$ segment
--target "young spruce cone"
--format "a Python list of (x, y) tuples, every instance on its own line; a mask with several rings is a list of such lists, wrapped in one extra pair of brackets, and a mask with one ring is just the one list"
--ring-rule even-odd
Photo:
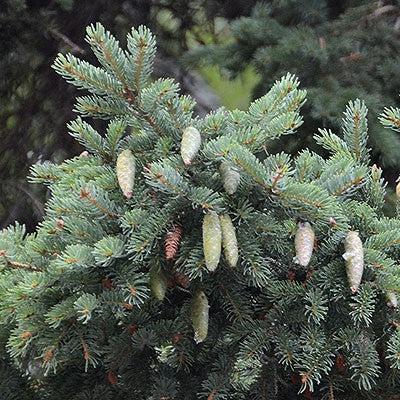
[(177, 224), (178, 225), (174, 225), (172, 229), (168, 232), (167, 232), (164, 243), (164, 252), (165, 258), (167, 261), (171, 261), (175, 259), (177, 255), (179, 248), (180, 242), (182, 238), (182, 235), (183, 231), (182, 226)]

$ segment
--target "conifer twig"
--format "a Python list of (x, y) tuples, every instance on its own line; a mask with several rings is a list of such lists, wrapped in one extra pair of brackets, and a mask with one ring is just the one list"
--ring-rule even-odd
[(75, 43), (69, 38), (67, 36), (56, 29), (50, 29), (49, 31), (55, 38), (59, 39), (69, 46), (70, 46), (71, 50), (71, 53), (85, 54), (85, 50)]
[(4, 250), (0, 250), (0, 256), (4, 257), (7, 263), (11, 268), (16, 269), (22, 269), (34, 271), (38, 271), (38, 272), (42, 271), (41, 269), (30, 264), (26, 263), (19, 262), (10, 260), (7, 256)]

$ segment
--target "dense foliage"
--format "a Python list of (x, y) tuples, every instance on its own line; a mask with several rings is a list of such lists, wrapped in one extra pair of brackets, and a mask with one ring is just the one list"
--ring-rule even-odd
[[(88, 93), (76, 99), (75, 109), (82, 115), (68, 125), (70, 133), (87, 151), (58, 165), (47, 162), (33, 166), (31, 181), (48, 185), (51, 194), (45, 217), (34, 234), (27, 234), (21, 224), (10, 227), (0, 233), (0, 319), (4, 351), (27, 378), (39, 399), (215, 399), (262, 399), (295, 398), (296, 392), (313, 394), (319, 399), (395, 398), (400, 388), (400, 316), (396, 304), (400, 288), (399, 258), (400, 219), (384, 217), (385, 187), (381, 169), (370, 164), (366, 105), (358, 100), (348, 103), (342, 122), (342, 138), (328, 130), (320, 130), (314, 140), (331, 154), (326, 159), (307, 149), (295, 156), (267, 153), (269, 142), (295, 132), (302, 122), (300, 111), (306, 96), (295, 76), (287, 75), (275, 82), (267, 94), (252, 103), (247, 111), (218, 110), (202, 118), (193, 116), (194, 100), (179, 93), (179, 86), (171, 79), (150, 80), (155, 52), (155, 39), (147, 28), (133, 29), (127, 38), (127, 50), (122, 50), (113, 36), (99, 24), (88, 27), (87, 38), (101, 66), (94, 66), (70, 54), (58, 56), (53, 68), (71, 83)], [(400, 126), (400, 109), (387, 109), (381, 118), (383, 124), (396, 129)], [(100, 133), (86, 118), (106, 120), (106, 130)]]
[(118, 37), (123, 41), (131, 26), (148, 25), (158, 36), (160, 49), (155, 73), (159, 76), (174, 76), (182, 85), (184, 91), (193, 94), (198, 100), (198, 111), (203, 113), (215, 107), (215, 99), (197, 77), (183, 70), (179, 62), (180, 56), (186, 51), (189, 38), (199, 32), (211, 35), (214, 28), (214, 17), (221, 15), (228, 19), (247, 13), (254, 1), (243, 0), (232, 2), (224, 0), (161, 0), (85, 1), (63, 0), (50, 1), (44, 0), (3, 0), (0, 7), (0, 97), (1, 101), (0, 114), (1, 159), (0, 166), (0, 228), (17, 220), (25, 222), (30, 231), (43, 216), (44, 194), (40, 187), (28, 185), (25, 178), (30, 165), (40, 160), (52, 160), (58, 162), (81, 151), (80, 146), (65, 134), (65, 123), (73, 117), (72, 106), (76, 92), (53, 73), (50, 67), (57, 53), (61, 51), (91, 57), (88, 47), (82, 38), (86, 25), (98, 21), (113, 29)]
[(385, 168), (387, 177), (394, 181), (400, 162), (400, 153), (396, 150), (400, 145), (399, 135), (383, 129), (376, 119), (384, 105), (395, 106), (398, 102), (400, 65), (399, 61), (400, 45), (400, 6), (398, 1), (349, 0), (345, 1), (316, 0), (271, 0), (258, 5), (254, 9), (251, 16), (238, 19), (231, 24), (232, 41), (196, 48), (188, 58), (196, 64), (200, 61), (215, 63), (228, 73), (234, 76), (248, 67), (249, 63), (254, 66), (261, 78), (253, 96), (257, 99), (277, 79), (289, 71), (297, 76), (308, 93), (308, 99), (305, 109), (305, 122), (296, 138), (285, 143), (285, 148), (294, 151), (300, 148), (313, 146), (312, 134), (320, 127), (340, 128), (341, 114), (348, 101), (358, 97), (364, 99), (370, 111), (370, 144), (374, 152), (374, 159)]

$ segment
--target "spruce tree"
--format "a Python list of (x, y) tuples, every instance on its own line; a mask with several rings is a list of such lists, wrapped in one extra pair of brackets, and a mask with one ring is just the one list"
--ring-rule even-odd
[[(307, 95), (292, 74), (276, 81), (268, 93), (252, 103), (247, 111), (220, 109), (202, 118), (193, 116), (194, 100), (179, 93), (179, 86), (170, 79), (151, 80), (156, 41), (147, 27), (134, 28), (127, 38), (127, 50), (122, 50), (115, 38), (99, 24), (87, 28), (87, 38), (101, 66), (95, 66), (70, 54), (57, 56), (54, 70), (87, 94), (77, 98), (75, 109), (79, 116), (67, 126), (71, 134), (87, 151), (58, 165), (47, 163), (33, 165), (31, 181), (48, 185), (51, 195), (46, 207), (46, 215), (35, 233), (27, 234), (19, 223), (0, 232), (0, 318), (3, 355), (8, 354), (39, 399), (77, 400), (162, 399), (287, 399), (305, 396), (320, 399), (396, 398), (400, 385), (400, 315), (396, 304), (400, 288), (400, 219), (384, 216), (385, 186), (380, 167), (370, 164), (366, 105), (358, 99), (348, 104), (342, 120), (342, 137), (325, 128), (315, 135), (316, 142), (331, 154), (326, 159), (307, 149), (294, 156), (283, 153), (271, 154), (268, 150), (271, 141), (295, 132), (302, 122), (300, 111)], [(400, 126), (400, 110), (388, 108), (381, 117), (383, 124), (396, 129)], [(101, 133), (92, 126), (90, 118), (106, 120), (107, 128)], [(4, 383), (4, 372), (0, 370), (0, 388)]]
[(400, 135), (383, 129), (377, 120), (383, 106), (397, 106), (400, 88), (398, 77), (400, 72), (398, 58), (400, 47), (398, 38), (400, 23), (399, 15), (400, 5), (397, 0), (381, 1), (359, 0), (334, 1), (326, 0), (268, 0), (257, 5), (250, 16), (244, 16), (230, 23), (232, 37), (217, 44), (200, 46), (187, 55), (187, 60), (196, 65), (200, 62), (216, 64), (231, 77), (240, 74), (250, 63), (261, 77), (254, 90), (254, 98), (258, 98), (280, 77), (289, 71), (298, 77), (308, 93), (304, 123), (297, 137), (285, 142), (285, 149), (294, 151), (315, 145), (312, 136), (318, 128), (328, 127), (339, 129), (341, 121), (341, 114), (348, 101), (358, 97), (364, 99), (370, 111), (370, 145), (373, 151), (374, 159), (384, 167), (386, 176), (393, 183), (400, 165), (400, 156), (397, 149), (400, 145)]
[(90, 1), (68, 0), (2, 0), (0, 4), (0, 69), (2, 73), (0, 79), (0, 134), (1, 138), (0, 151), (0, 229), (17, 219), (25, 223), (29, 232), (33, 231), (38, 221), (42, 218), (45, 193), (40, 186), (29, 185), (25, 179), (30, 165), (40, 160), (59, 162), (76, 154), (81, 147), (71, 137), (65, 137), (65, 125), (73, 116), (71, 110), (77, 91), (58, 77), (49, 69), (58, 52), (70, 52), (76, 55), (84, 55), (88, 62), (96, 62), (82, 36), (86, 26), (95, 20), (113, 29), (115, 37), (123, 41), (131, 26), (146, 24), (157, 34), (159, 47), (155, 73), (159, 77), (174, 77), (179, 81), (184, 92), (193, 94), (198, 99), (196, 111), (203, 114), (218, 107), (218, 99), (197, 73), (185, 71), (180, 62), (181, 55), (188, 50), (189, 37), (205, 35), (211, 37), (214, 30), (214, 18), (221, 17), (229, 19), (248, 14), (256, 0), (237, 0), (233, 6), (230, 0), (132, 0), (114, 1), (102, 0)]

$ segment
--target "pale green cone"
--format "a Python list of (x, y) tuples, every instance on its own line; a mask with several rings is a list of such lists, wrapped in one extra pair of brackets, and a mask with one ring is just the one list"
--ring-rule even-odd
[(207, 269), (212, 272), (217, 268), (220, 258), (221, 252), (222, 238), (222, 234), (220, 222), (219, 218), (216, 212), (210, 211), (204, 216), (203, 223), (203, 250)]
[(220, 165), (220, 174), (223, 184), (223, 186), (225, 190), (228, 194), (233, 194), (236, 192), (240, 182), (240, 174), (235, 168), (230, 166), (228, 163), (224, 162), (223, 161)]
[(360, 238), (358, 232), (354, 231), (349, 231), (347, 234), (344, 242), (345, 252), (343, 256), (346, 262), (346, 267), (348, 280), (352, 293), (357, 292), (362, 278), (364, 266), (364, 255), (363, 246)]
[(386, 293), (387, 303), (388, 307), (395, 308), (399, 307), (398, 306), (398, 300), (397, 295), (393, 292), (390, 291)]
[(293, 260), (300, 265), (306, 267), (310, 262), (313, 251), (314, 246), (315, 236), (314, 232), (309, 222), (299, 222), (297, 231), (295, 237), (295, 249), (296, 255)]
[(224, 255), (226, 260), (230, 267), (235, 267), (238, 261), (238, 245), (236, 235), (235, 228), (229, 215), (228, 214), (224, 214), (220, 216), (220, 222), (222, 234), (222, 246), (224, 251)]
[(160, 301), (164, 300), (167, 289), (167, 279), (163, 271), (159, 269), (152, 269), (150, 272), (150, 287), (151, 293), (153, 297)]
[(204, 292), (198, 289), (195, 294), (192, 301), (191, 314), (192, 325), (194, 330), (194, 339), (196, 343), (200, 343), (206, 339), (208, 333), (209, 315), (209, 307), (208, 300)]
[(128, 149), (124, 150), (118, 155), (116, 165), (116, 172), (119, 185), (124, 195), (128, 199), (132, 197), (135, 177), (135, 159), (132, 152)]
[(201, 144), (201, 136), (199, 132), (196, 128), (192, 127), (187, 127), (183, 132), (181, 143), (181, 156), (185, 165), (190, 165), (193, 160), (197, 154), (200, 148)]

